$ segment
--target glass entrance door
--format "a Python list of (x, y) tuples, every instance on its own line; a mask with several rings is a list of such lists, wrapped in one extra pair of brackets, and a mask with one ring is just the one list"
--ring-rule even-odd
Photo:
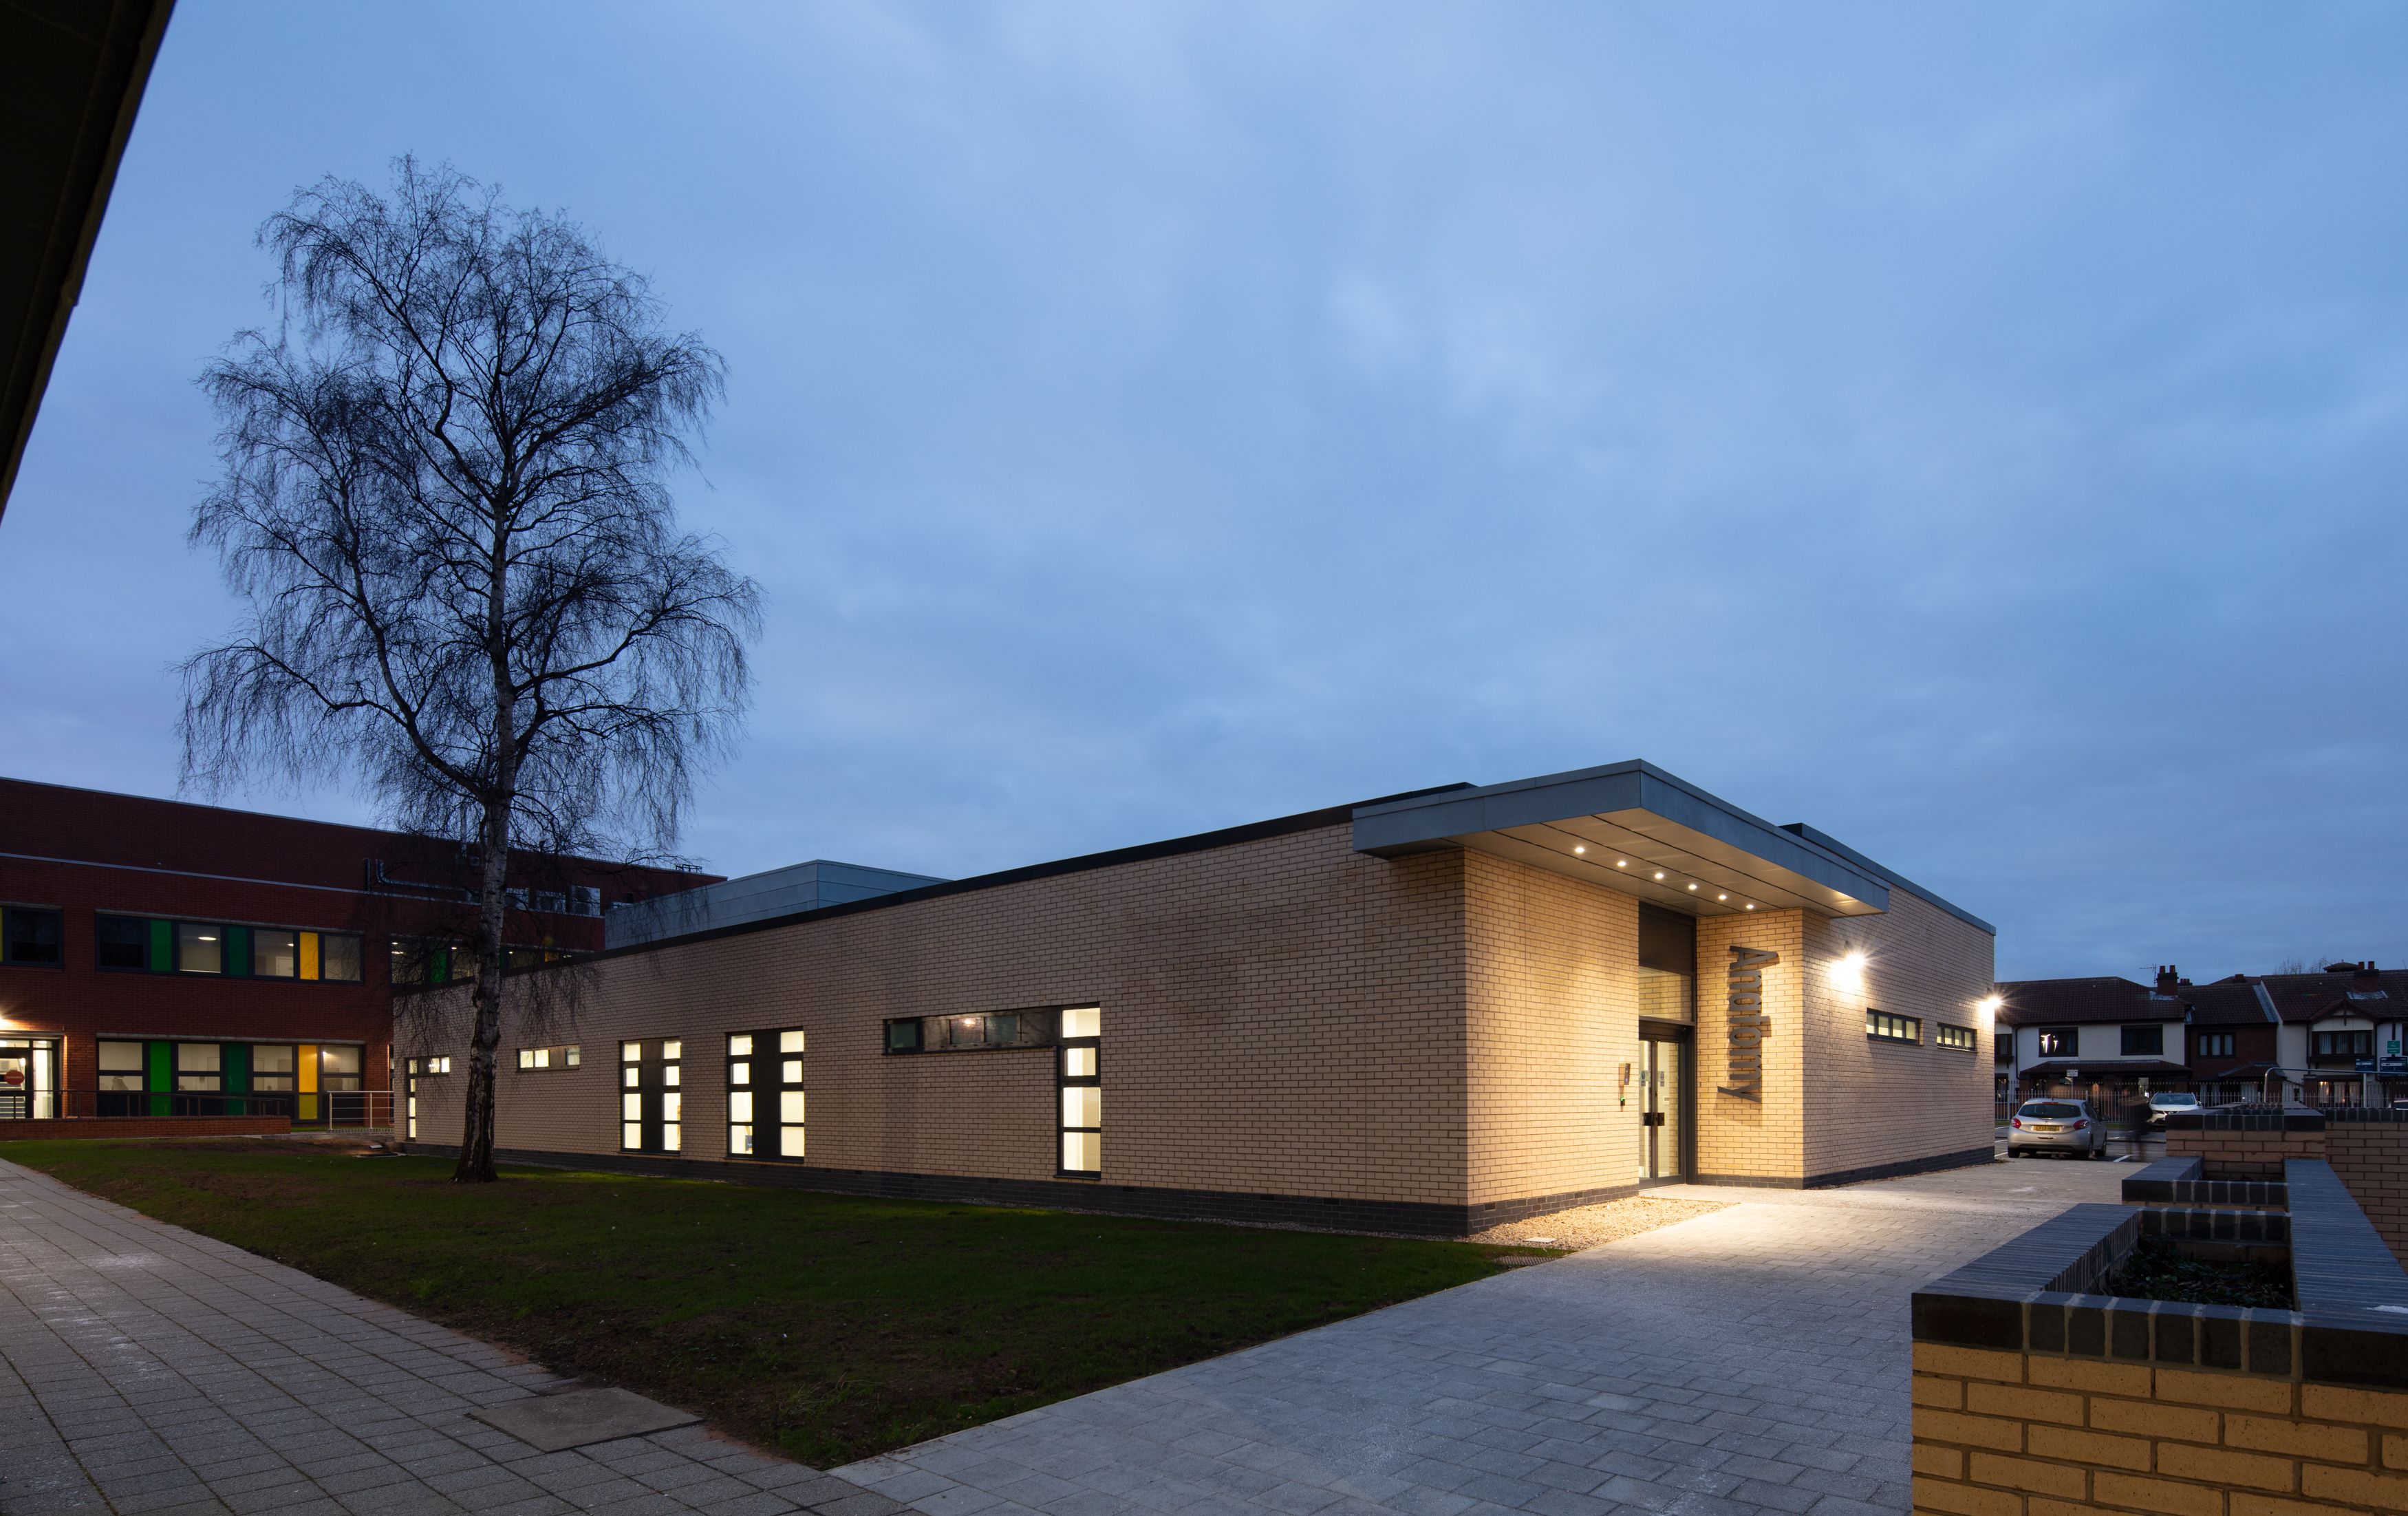
[(1645, 1038), (1641, 1041), (1639, 1072), (1641, 1117), (1640, 1177), (1642, 1182), (1677, 1183), (1685, 1177), (1682, 1154), (1684, 1131), (1682, 1067), (1683, 1043), (1669, 1039)]
[(47, 1040), (0, 1040), (0, 1119), (44, 1119), (56, 1118), (55, 1087), (56, 1043)]

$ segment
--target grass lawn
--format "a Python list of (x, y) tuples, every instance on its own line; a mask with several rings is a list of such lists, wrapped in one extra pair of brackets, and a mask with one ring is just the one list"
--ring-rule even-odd
[(453, 1186), (448, 1159), (354, 1157), (280, 1141), (125, 1142), (84, 1140), (0, 1143), (0, 1155), (78, 1187), (520, 1351), (557, 1371), (629, 1388), (695, 1411), (729, 1433), (822, 1468), (1491, 1275), (1508, 1249), (809, 1193), (695, 1181), (512, 1168), (496, 1186)]

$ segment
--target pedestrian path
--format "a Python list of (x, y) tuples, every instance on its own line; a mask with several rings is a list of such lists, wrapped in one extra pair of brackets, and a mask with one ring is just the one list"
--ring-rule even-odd
[(844, 1480), (757, 1453), (693, 1426), (547, 1453), (468, 1418), (471, 1410), (571, 1387), (568, 1382), (496, 1349), (276, 1263), (70, 1189), (17, 1165), (0, 1162), (0, 1512), (7, 1516), (440, 1516), (463, 1510), (524, 1516), (669, 1516), (687, 1511), (715, 1516), (887, 1516), (907, 1507)]
[(1909, 1510), (1910, 1292), (2074, 1202), (2114, 1199), (2123, 1166), (2035, 1161), (1821, 1191), (1676, 1189), (1662, 1192), (1742, 1205), (1221, 1358), (1127, 1383), (844, 1467), (835, 1472), (930, 1512), (983, 1516), (1252, 1513), (1600, 1516), (1619, 1510), (1693, 1516), (1868, 1516)]

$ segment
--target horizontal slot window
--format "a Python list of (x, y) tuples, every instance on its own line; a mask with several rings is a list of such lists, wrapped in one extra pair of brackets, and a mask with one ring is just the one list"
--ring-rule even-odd
[(1935, 1042), (1939, 1047), (1966, 1051), (1975, 1050), (1977, 1044), (1976, 1032), (1971, 1028), (1942, 1023), (1935, 1026)]
[(1922, 1026), (1919, 1018), (1869, 1009), (1866, 1013), (1866, 1035), (1872, 1040), (1914, 1044), (1920, 1044)]
[(1064, 1035), (1062, 1008), (1042, 1007), (1011, 1011), (891, 1019), (886, 1024), (884, 1051), (889, 1055), (1049, 1047), (1056, 1046)]

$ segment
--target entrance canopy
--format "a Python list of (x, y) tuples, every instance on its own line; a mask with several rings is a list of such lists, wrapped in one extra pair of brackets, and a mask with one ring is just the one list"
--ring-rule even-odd
[(1664, 907), (1699, 917), (1768, 909), (1800, 909), (1826, 917), (1864, 916), (1886, 911), (1892, 888), (1903, 888), (1987, 932), (1993, 928), (1801, 823), (1784, 828), (1764, 821), (1644, 761), (1634, 761), (1491, 786), (1454, 789), (1359, 807), (1353, 813), (1355, 848), (1386, 858), (1453, 847), (1481, 851), (1616, 889)]

